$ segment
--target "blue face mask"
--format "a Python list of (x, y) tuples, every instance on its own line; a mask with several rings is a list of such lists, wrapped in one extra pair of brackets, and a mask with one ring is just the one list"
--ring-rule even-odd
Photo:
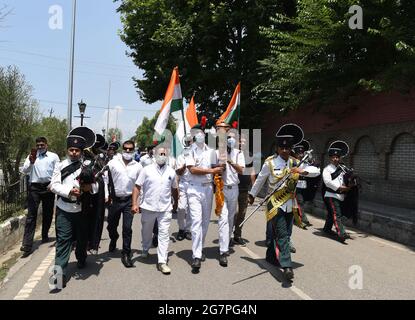
[(236, 143), (236, 139), (232, 137), (231, 137), (227, 139), (227, 146), (232, 149), (233, 148), (235, 147)]

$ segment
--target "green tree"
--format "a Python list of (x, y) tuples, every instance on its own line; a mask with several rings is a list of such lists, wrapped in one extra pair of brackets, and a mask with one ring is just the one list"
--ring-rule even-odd
[[(157, 120), (159, 114), (159, 110), (155, 116), (151, 119), (144, 117), (140, 126), (137, 128), (136, 133), (135, 140), (139, 148), (142, 149), (148, 146), (153, 144), (154, 132), (154, 126)], [(170, 116), (167, 126), (167, 129), (174, 135), (176, 130), (176, 126), (174, 117)]]
[(48, 150), (57, 153), (59, 157), (63, 158), (66, 154), (66, 144), (67, 128), (66, 119), (62, 120), (58, 118), (54, 117), (45, 117), (41, 119), (38, 125), (37, 124), (34, 136), (36, 137), (41, 136), (45, 136), (48, 141)]
[(0, 165), (3, 172), (3, 177), (6, 185), (12, 184), (19, 180), (19, 168), (22, 161), (29, 151), (35, 128), (38, 117), (38, 112), (37, 103), (32, 97), (32, 88), (26, 81), (24, 76), (19, 71), (17, 67), (11, 66), (6, 68), (0, 67), (0, 161)]
[[(394, 1), (363, 0), (359, 1), (349, 0), (297, 0), (297, 14), (292, 17), (279, 14), (272, 17), (273, 26), (262, 28), (262, 34), (269, 39), (271, 46), (271, 54), (261, 61), (262, 66), (260, 74), (262, 78), (261, 83), (255, 88), (255, 92), (264, 103), (276, 105), (282, 111), (296, 108), (310, 102), (326, 105), (339, 100), (344, 100), (363, 89), (375, 92), (396, 88), (407, 91), (415, 82), (415, 39), (412, 34), (415, 27), (415, 8), (410, 0)], [(363, 8), (363, 30), (352, 30), (349, 26), (349, 7), (356, 4)]]
[(269, 52), (269, 43), (260, 33), (260, 25), (270, 25), (269, 17), (280, 11), (285, 12), (293, 1), (258, 0), (254, 1), (217, 1), (195, 0), (118, 0), (120, 4), (118, 10), (121, 14), (123, 29), (120, 37), (131, 49), (129, 54), (137, 66), (144, 71), (144, 79), (134, 79), (141, 99), (149, 103), (153, 103), (163, 98), (173, 67), (177, 65), (181, 74), (181, 84), (184, 97), (189, 100), (194, 93), (199, 106), (198, 112), (207, 116), (210, 126), (227, 107), (237, 82), (241, 80), (241, 109), (242, 125), (257, 124), (260, 117), (257, 110), (264, 107), (250, 91), (257, 83), (258, 60), (263, 59)]
[(120, 129), (116, 128), (111, 128), (108, 130), (107, 137), (107, 142), (110, 143), (114, 140), (112, 139), (115, 138), (115, 141), (121, 142), (122, 140), (122, 133)]

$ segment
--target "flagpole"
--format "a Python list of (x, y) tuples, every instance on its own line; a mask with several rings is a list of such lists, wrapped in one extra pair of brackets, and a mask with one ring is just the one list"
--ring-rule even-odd
[[(238, 110), (238, 124), (237, 126), (238, 134), (240, 134), (240, 114), (241, 106), (241, 102), (239, 101), (240, 102)], [(241, 99), (241, 88), (240, 91), (240, 96), (239, 96)], [(240, 85), (240, 82), (239, 83)]]
[(184, 114), (184, 107), (182, 107), (181, 110), (182, 118), (183, 122), (184, 126), (183, 124), (184, 130), (184, 135), (185, 137), (187, 133), (186, 130), (186, 124)]

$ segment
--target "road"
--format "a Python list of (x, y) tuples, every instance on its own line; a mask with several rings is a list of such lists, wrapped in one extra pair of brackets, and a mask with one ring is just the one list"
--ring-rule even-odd
[(213, 213), (206, 243), (207, 260), (203, 263), (199, 274), (192, 274), (190, 266), (191, 258), (191, 242), (187, 240), (177, 241), (173, 238), (177, 231), (177, 221), (173, 219), (170, 231), (172, 236), (169, 248), (169, 265), (172, 270), (172, 275), (162, 275), (156, 268), (157, 257), (155, 248), (150, 250), (150, 258), (146, 261), (138, 257), (141, 251), (139, 215), (134, 218), (133, 239), (133, 259), (135, 268), (127, 269), (121, 264), (120, 257), (121, 238), (118, 242), (118, 250), (111, 254), (107, 252), (109, 240), (105, 229), (100, 253), (96, 256), (89, 256), (87, 268), (77, 271), (74, 254), (71, 258), (68, 271), (72, 275), (65, 289), (57, 293), (50, 293), (48, 286), (48, 267), (53, 264), (54, 250), (54, 243), (43, 244), (29, 257), (22, 259), (10, 270), (7, 281), (0, 289), (0, 299), (70, 300), (75, 299), (137, 299), (141, 300), (188, 299), (271, 300), (326, 299), (415, 299), (415, 250), (411, 248), (359, 232), (351, 231), (353, 239), (343, 244), (320, 234), (324, 221), (311, 217), (312, 226), (307, 230), (294, 229), (293, 238), (297, 251), (293, 256), (295, 278), (291, 284), (285, 281), (280, 270), (265, 261), (265, 221), (263, 213), (258, 213), (244, 225), (243, 237), (249, 241), (246, 246), (234, 246), (226, 268), (220, 266), (218, 261), (217, 220)]

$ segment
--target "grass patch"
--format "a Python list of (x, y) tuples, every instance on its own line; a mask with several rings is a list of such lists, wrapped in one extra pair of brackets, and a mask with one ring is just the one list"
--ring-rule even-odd
[(0, 267), (0, 283), (2, 282), (7, 275), (11, 267), (16, 263), (18, 259), (21, 255), (21, 253), (14, 253), (12, 257), (3, 263)]

